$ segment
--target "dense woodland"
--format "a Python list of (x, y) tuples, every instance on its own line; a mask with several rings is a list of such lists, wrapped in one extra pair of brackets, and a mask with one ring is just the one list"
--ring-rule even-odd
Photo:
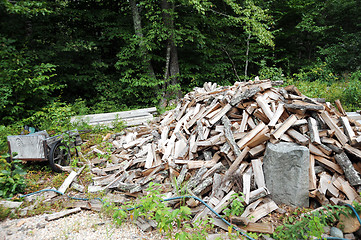
[(7, 125), (21, 120), (34, 124), (55, 115), (58, 120), (62, 115), (125, 110), (132, 108), (151, 106), (165, 107), (172, 98), (178, 97), (193, 88), (209, 81), (225, 85), (240, 81), (252, 79), (256, 76), (300, 84), (302, 89), (309, 90), (310, 94), (338, 97), (353, 110), (360, 107), (361, 55), (361, 0), (267, 0), (122, 0), (86, 0), (18, 1), (0, 0), (0, 124)]

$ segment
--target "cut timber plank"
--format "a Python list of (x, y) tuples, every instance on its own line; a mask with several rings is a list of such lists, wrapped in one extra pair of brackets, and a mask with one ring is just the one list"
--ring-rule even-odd
[(234, 194), (236, 193), (232, 190), (212, 209), (216, 212), (219, 213), (225, 208), (223, 207), (225, 207), (230, 203), (229, 200), (231, 199), (233, 194)]
[(320, 114), (321, 117), (328, 126), (330, 129), (335, 131), (335, 135), (342, 145), (344, 145), (348, 142), (348, 138), (347, 137), (336, 124), (331, 118), (327, 112), (325, 111)]
[(286, 103), (285, 106), (286, 109), (296, 110), (300, 110), (304, 112), (305, 111), (309, 110), (312, 111), (324, 111), (325, 109), (323, 105), (313, 104), (298, 100), (293, 100), (291, 104)]
[(341, 152), (343, 153), (337, 154), (335, 155), (335, 159), (339, 165), (340, 165), (344, 172), (346, 178), (352, 186), (356, 186), (361, 185), (361, 179), (358, 173), (353, 166), (352, 163), (348, 157), (345, 152)]
[(78, 207), (77, 208), (66, 210), (56, 213), (51, 214), (46, 216), (45, 219), (47, 221), (51, 221), (56, 220), (63, 217), (67, 216), (71, 214), (77, 213), (81, 211), (81, 209), (82, 208)]
[(315, 160), (316, 160), (321, 163), (325, 165), (331, 169), (337, 172), (342, 175), (343, 174), (344, 174), (343, 170), (342, 169), (339, 165), (336, 164), (331, 161), (319, 156), (314, 156)]
[(322, 172), (320, 175), (319, 187), (319, 191), (325, 195), (326, 195), (326, 191), (330, 192), (334, 197), (338, 197), (339, 195), (339, 191), (332, 183), (332, 177), (328, 174), (326, 172)]
[(153, 155), (152, 144), (148, 144), (147, 158), (146, 159), (145, 166), (143, 167), (147, 168), (151, 168), (153, 164), (154, 157)]
[(58, 191), (64, 194), (67, 189), (73, 181), (77, 175), (78, 174), (74, 171), (72, 171), (64, 181), (62, 185), (59, 187)]
[(270, 132), (270, 130), (267, 125), (266, 127), (259, 132), (254, 138), (247, 143), (247, 147), (248, 146), (251, 148), (258, 146), (260, 144), (264, 143), (264, 142), (269, 140), (270, 138), (269, 130)]
[(206, 110), (206, 109), (203, 105), (202, 107), (199, 111), (195, 116), (193, 116), (191, 120), (185, 124), (185, 128), (188, 129), (194, 125), (194, 123), (200, 119)]
[(260, 188), (259, 188), (250, 192), (249, 203), (252, 203), (257, 200), (268, 195), (269, 193), (268, 189), (264, 187)]
[(126, 122), (127, 126), (135, 125), (139, 125), (149, 120), (152, 120), (153, 118), (152, 114), (157, 112), (157, 109), (154, 107), (150, 108), (149, 108), (127, 111), (121, 112), (105, 113), (99, 114), (95, 114), (79, 116), (75, 116), (71, 117), (71, 123), (79, 121), (87, 122), (91, 125), (102, 124), (107, 125), (111, 125), (117, 118)]
[(298, 88), (293, 85), (289, 85), (284, 88), (284, 89), (289, 92), (296, 94), (298, 96), (302, 96), (302, 94), (298, 89)]
[(294, 122), (296, 122), (297, 118), (295, 115), (291, 115), (285, 122), (272, 133), (271, 134), (275, 139), (279, 139), (281, 136), (282, 135), (291, 127)]

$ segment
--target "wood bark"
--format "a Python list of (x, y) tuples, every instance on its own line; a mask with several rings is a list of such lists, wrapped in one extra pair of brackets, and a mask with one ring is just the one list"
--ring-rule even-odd
[(346, 154), (347, 153), (341, 152), (343, 153), (337, 154), (336, 153), (335, 158), (338, 164), (340, 165), (344, 172), (346, 178), (352, 186), (356, 186), (361, 185), (361, 179), (358, 173), (354, 168), (350, 160)]
[(142, 30), (141, 19), (136, 1), (137, 0), (129, 0), (130, 5), (132, 10), (133, 23), (134, 27), (135, 35), (140, 38), (139, 48), (140, 46), (143, 61), (146, 63), (149, 76), (152, 78), (156, 78), (155, 75), (151, 61), (150, 61), (148, 52), (144, 44), (144, 36)]
[(173, 17), (168, 12), (174, 10), (174, 4), (166, 0), (162, 0), (161, 6), (163, 13), (163, 19), (166, 29), (167, 27), (169, 37), (167, 41), (166, 56), (166, 61), (164, 77), (165, 82), (163, 90), (163, 105), (166, 105), (166, 101), (171, 97), (176, 96), (176, 98), (181, 97), (181, 90), (176, 90), (168, 91), (168, 86), (176, 86), (179, 82), (178, 76), (180, 72), (179, 70), (178, 53), (174, 38), (174, 21)]

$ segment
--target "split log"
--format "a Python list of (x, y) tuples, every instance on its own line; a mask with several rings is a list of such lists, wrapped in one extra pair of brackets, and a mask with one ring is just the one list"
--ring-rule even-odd
[(309, 190), (313, 190), (316, 189), (317, 185), (317, 181), (315, 173), (314, 164), (315, 166), (315, 159), (314, 155), (310, 154), (310, 158), (309, 175)]
[(344, 175), (344, 172), (341, 167), (333, 162), (326, 159), (322, 157), (318, 156), (314, 156), (315, 160), (316, 160), (321, 163), (328, 167), (333, 171), (335, 171), (342, 175), (343, 173)]
[(243, 192), (245, 196), (245, 200), (244, 198), (246, 204), (249, 204), (251, 184), (252, 168), (250, 167), (243, 175)]
[(360, 197), (358, 193), (352, 188), (350, 184), (341, 177), (338, 177), (334, 182), (333, 180), (333, 185), (341, 191), (346, 194), (347, 198), (351, 201), (357, 200), (356, 201), (360, 202)]
[(260, 188), (264, 188), (266, 187), (265, 182), (264, 176), (263, 174), (262, 163), (260, 159), (256, 159), (251, 161), (254, 174), (255, 181), (259, 189)]
[(349, 143), (353, 143), (355, 140), (356, 136), (349, 122), (347, 117), (340, 117), (340, 120), (343, 127), (343, 129), (347, 137), (348, 137)]
[(309, 139), (302, 134), (297, 131), (294, 129), (290, 128), (286, 133), (294, 139), (297, 143), (302, 145), (307, 146), (309, 142)]
[(267, 188), (263, 187), (259, 188), (250, 192), (249, 199), (249, 203), (253, 203), (253, 202), (270, 194)]
[(270, 223), (254, 223), (250, 222), (246, 227), (240, 229), (246, 230), (244, 231), (252, 232), (268, 234), (273, 234), (275, 229), (275, 227)]
[(239, 147), (238, 147), (236, 142), (233, 136), (233, 134), (231, 128), (231, 124), (228, 118), (224, 115), (222, 118), (222, 122), (224, 126), (224, 133), (227, 141), (230, 146), (234, 152), (237, 157), (238, 157), (241, 155), (241, 151)]
[(350, 160), (347, 156), (346, 153), (342, 152), (343, 153), (337, 154), (335, 155), (335, 159), (339, 165), (340, 165), (344, 172), (346, 178), (352, 186), (356, 186), (361, 185), (361, 179), (358, 173), (353, 166), (351, 161)]
[(327, 112), (325, 111), (320, 114), (321, 117), (328, 126), (330, 129), (335, 131), (335, 135), (342, 145), (344, 145), (348, 142), (348, 138), (347, 137), (336, 124), (331, 118)]
[(321, 144), (321, 142), (318, 129), (316, 120), (314, 118), (310, 117), (309, 116), (308, 121), (309, 134), (311, 142), (314, 143)]
[(266, 126), (263, 122), (261, 122), (253, 129), (243, 138), (238, 142), (237, 143), (238, 147), (241, 149), (243, 149), (246, 145), (247, 147), (247, 143), (255, 137), (259, 132), (263, 130)]
[(238, 96), (233, 97), (230, 103), (233, 106), (235, 106), (242, 101), (246, 99), (248, 99), (252, 97), (256, 94), (262, 90), (258, 87), (253, 87), (255, 88), (248, 89), (240, 95)]
[(250, 222), (254, 223), (258, 221), (258, 220), (272, 212), (278, 208), (277, 204), (273, 201), (272, 200), (258, 207), (248, 216), (250, 220)]
[(276, 127), (274, 126), (278, 123), (277, 122), (283, 113), (284, 111), (284, 104), (282, 103), (280, 103), (277, 108), (276, 112), (274, 113), (273, 117), (268, 124), (269, 127)]
[(297, 119), (298, 118), (294, 115), (291, 115), (286, 121), (273, 132), (271, 134), (275, 139), (279, 139), (281, 136), (283, 134), (288, 130)]
[(345, 150), (350, 154), (353, 156), (354, 156), (359, 159), (361, 159), (361, 150), (358, 149), (351, 146), (347, 144), (342, 148)]

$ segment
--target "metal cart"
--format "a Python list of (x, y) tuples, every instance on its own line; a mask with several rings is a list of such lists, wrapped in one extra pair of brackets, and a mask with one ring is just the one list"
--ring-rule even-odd
[(9, 146), (10, 160), (17, 159), (25, 161), (49, 161), (51, 168), (56, 172), (62, 172), (62, 167), (69, 166), (71, 159), (70, 148), (77, 146), (81, 144), (81, 139), (77, 130), (66, 132), (68, 134), (70, 139), (73, 139), (67, 144), (64, 140), (64, 136), (60, 135), (49, 137), (49, 134), (45, 131), (36, 132), (31, 134), (25, 135), (17, 135), (7, 136), (8, 146)]

